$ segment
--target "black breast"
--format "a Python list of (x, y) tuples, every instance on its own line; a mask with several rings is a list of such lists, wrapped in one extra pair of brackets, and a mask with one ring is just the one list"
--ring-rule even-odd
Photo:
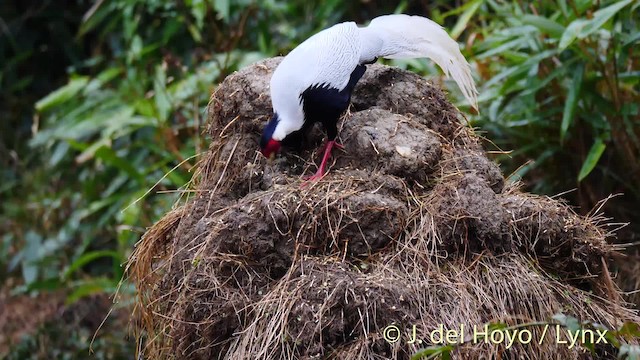
[(316, 84), (306, 89), (301, 95), (301, 100), (305, 117), (305, 123), (300, 132), (306, 133), (315, 122), (321, 122), (324, 126), (327, 132), (328, 138), (333, 141), (337, 135), (337, 122), (343, 112), (348, 108), (350, 101), (352, 92), (356, 84), (366, 70), (365, 65), (358, 65), (351, 74), (347, 86), (341, 90), (333, 88), (326, 84)]

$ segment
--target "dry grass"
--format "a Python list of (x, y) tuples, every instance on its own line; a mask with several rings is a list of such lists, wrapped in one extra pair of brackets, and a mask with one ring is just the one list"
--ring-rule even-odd
[[(559, 201), (523, 193), (513, 186), (506, 186), (498, 168), (484, 157), (471, 130), (454, 121), (458, 111), (446, 102), (442, 93), (414, 75), (377, 66), (363, 80), (359, 109), (347, 116), (342, 128), (348, 153), (339, 155), (329, 175), (321, 181), (302, 188), (299, 174), (309, 169), (311, 153), (287, 154), (270, 166), (256, 153), (258, 133), (270, 110), (266, 81), (277, 60), (270, 60), (229, 77), (215, 93), (210, 106), (209, 132), (213, 142), (198, 171), (194, 197), (170, 213), (146, 233), (131, 258), (128, 270), (139, 291), (137, 312), (143, 352), (147, 358), (234, 359), (363, 359), (406, 358), (427, 344), (387, 343), (382, 337), (382, 329), (393, 323), (406, 330), (415, 325), (422, 336), (442, 324), (446, 330), (495, 322), (518, 323), (547, 320), (558, 311), (615, 328), (625, 320), (638, 320), (637, 315), (624, 304), (607, 271), (606, 262), (614, 251), (597, 219), (580, 217)], [(514, 345), (511, 349), (489, 344), (466, 345), (456, 350), (453, 357), (584, 358), (584, 349), (555, 345), (551, 331), (541, 344)], [(415, 164), (390, 151), (381, 150), (379, 156), (393, 163), (390, 167), (370, 159), (368, 145), (378, 149), (394, 149), (399, 145), (422, 150), (430, 156), (413, 158), (436, 164), (417, 179), (398, 176)], [(366, 121), (370, 113), (379, 128), (386, 125), (379, 117), (408, 118), (396, 135), (376, 137), (376, 127), (365, 130), (356, 118)], [(437, 132), (439, 138), (428, 143), (438, 151), (417, 143), (424, 128)], [(404, 107), (389, 108), (389, 104), (410, 103), (427, 98), (422, 110), (403, 111)], [(365, 96), (377, 83), (379, 89), (394, 88), (393, 92)], [(381, 104), (385, 109), (368, 110)]]

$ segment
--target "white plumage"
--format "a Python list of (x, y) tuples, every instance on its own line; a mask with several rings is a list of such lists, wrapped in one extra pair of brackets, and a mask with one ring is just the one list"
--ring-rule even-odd
[(309, 38), (289, 53), (283, 60), (274, 73), (270, 82), (273, 108), (280, 118), (280, 125), (274, 130), (273, 139), (281, 140), (292, 131), (298, 130), (303, 126), (304, 118), (300, 96), (303, 91), (311, 86), (325, 84), (338, 90), (343, 90), (347, 84), (351, 73), (357, 65), (370, 62), (379, 57), (394, 59), (427, 57), (439, 65), (446, 75), (452, 77), (459, 86), (468, 102), (477, 110), (477, 93), (468, 63), (460, 51), (457, 42), (452, 39), (441, 26), (427, 18), (400, 14), (380, 16), (372, 20), (368, 27), (359, 27), (353, 22), (340, 23), (318, 33)]
[(348, 82), (352, 72), (360, 62), (359, 60), (362, 49), (361, 37), (355, 22), (348, 22), (335, 25), (316, 34), (306, 40), (288, 54), (279, 65), (272, 76), (270, 84), (273, 110), (279, 115), (280, 123), (274, 132), (273, 139), (281, 140), (292, 131), (298, 130), (303, 126), (304, 118), (300, 96), (304, 90), (314, 85), (326, 84), (338, 90), (344, 89)]
[(306, 40), (287, 55), (276, 69), (270, 82), (272, 103), (275, 114), (264, 130), (260, 144), (264, 155), (270, 157), (279, 151), (281, 143), (291, 146), (300, 143), (301, 135), (315, 122), (322, 122), (327, 132), (327, 140), (321, 164), (312, 179), (318, 179), (322, 177), (333, 146), (338, 146), (335, 142), (338, 118), (348, 107), (354, 87), (366, 70), (365, 65), (376, 61), (380, 57), (391, 59), (430, 57), (446, 74), (454, 79), (469, 103), (477, 110), (477, 93), (468, 63), (461, 53), (458, 45), (441, 26), (424, 17), (403, 15), (387, 15), (374, 18), (367, 27), (359, 27), (353, 22), (340, 23), (318, 33)]
[(377, 57), (381, 57), (390, 59), (417, 58), (427, 57), (434, 61), (444, 72), (448, 76), (452, 77), (460, 88), (470, 105), (477, 109), (477, 91), (471, 73), (469, 64), (461, 53), (457, 42), (453, 40), (441, 26), (426, 17), (401, 15), (380, 16), (372, 20), (368, 27), (358, 29), (361, 35), (361, 62)]

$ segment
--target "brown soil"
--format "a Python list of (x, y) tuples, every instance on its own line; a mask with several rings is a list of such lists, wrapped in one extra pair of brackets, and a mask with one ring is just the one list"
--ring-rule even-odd
[(11, 296), (9, 291), (10, 287), (7, 286), (0, 290), (0, 355), (7, 354), (10, 346), (19, 342), (22, 337), (34, 333), (40, 325), (61, 314), (64, 307), (64, 294), (60, 293), (43, 294), (33, 297), (27, 295), (15, 296)]
[[(113, 308), (113, 302), (107, 294), (98, 294), (84, 297), (71, 304), (65, 303), (66, 295), (63, 291), (41, 292), (36, 295), (20, 294), (11, 296), (10, 291), (13, 287), (8, 285), (0, 290), (0, 359), (10, 355), (16, 359), (16, 352), (21, 346), (21, 342), (27, 339), (28, 346), (34, 353), (30, 354), (32, 359), (47, 359), (62, 352), (68, 356), (76, 351), (90, 357), (89, 349), (93, 335), (99, 329), (97, 341), (92, 348), (106, 358), (116, 358), (129, 349), (124, 348), (129, 340), (124, 338), (129, 321), (130, 309), (121, 307)], [(104, 318), (110, 313), (109, 319)], [(82, 352), (77, 349), (87, 349)]]
[[(580, 217), (560, 201), (524, 193), (505, 181), (498, 167), (486, 157), (476, 136), (441, 91), (417, 75), (381, 65), (371, 65), (355, 91), (352, 108), (341, 123), (340, 137), (345, 152), (336, 151), (330, 173), (321, 181), (302, 187), (301, 175), (313, 172), (322, 133), (316, 130), (310, 136), (307, 148), (300, 153), (286, 152), (270, 165), (257, 150), (260, 132), (271, 114), (268, 81), (279, 59), (268, 59), (229, 76), (211, 98), (207, 131), (212, 142), (194, 177), (194, 194), (147, 231), (130, 260), (129, 271), (139, 290), (137, 309), (147, 358), (230, 359), (407, 359), (426, 344), (388, 343), (382, 337), (382, 329), (391, 324), (425, 333), (442, 324), (446, 330), (494, 322), (517, 323), (549, 320), (557, 311), (615, 328), (623, 321), (638, 320), (635, 313), (626, 307), (605, 266), (613, 251), (597, 218)], [(454, 358), (483, 357), (579, 359), (592, 356), (582, 348), (555, 344), (552, 331), (542, 343), (518, 344), (507, 350), (504, 345), (481, 344), (460, 346), (453, 352)]]

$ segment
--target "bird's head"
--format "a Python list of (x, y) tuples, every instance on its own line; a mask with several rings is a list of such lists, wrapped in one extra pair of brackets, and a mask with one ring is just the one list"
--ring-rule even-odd
[(281, 146), (281, 139), (274, 138), (274, 134), (280, 122), (276, 112), (273, 117), (265, 127), (260, 141), (261, 151), (264, 156), (270, 159), (274, 157), (279, 151)]

